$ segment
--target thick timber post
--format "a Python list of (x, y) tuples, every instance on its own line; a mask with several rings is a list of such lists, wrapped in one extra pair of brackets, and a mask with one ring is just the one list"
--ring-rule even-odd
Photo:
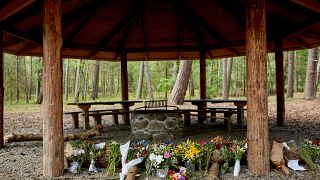
[(62, 87), (62, 58), (61, 54), (62, 50), (61, 17), (61, 0), (52, 1), (50, 0), (43, 0), (44, 7), (43, 38), (43, 54), (44, 58), (43, 77), (43, 103), (42, 107), (43, 125), (43, 175), (46, 177), (62, 176), (64, 169), (64, 143), (62, 114), (63, 110)]
[(275, 51), (276, 71), (276, 87), (277, 107), (277, 122), (278, 126), (282, 126), (284, 125), (285, 115), (285, 106), (284, 87), (284, 75), (283, 58), (282, 39), (276, 39), (274, 45), (275, 43)]
[(3, 32), (1, 26), (0, 28), (0, 148), (3, 148), (4, 146), (3, 135), (4, 137), (3, 127), (3, 123), (4, 101), (4, 89), (3, 85), (4, 67), (4, 62), (3, 45)]
[(200, 53), (200, 99), (206, 99), (206, 64), (205, 51), (201, 50)]
[[(122, 101), (126, 101), (129, 99), (128, 90), (128, 79), (127, 62), (127, 56), (126, 51), (122, 51), (121, 54), (121, 87), (122, 97)], [(123, 121), (124, 121), (126, 125), (130, 125), (130, 120), (129, 113), (124, 113), (122, 117), (123, 117)], [(129, 109), (130, 105), (127, 103), (123, 103), (122, 106), (125, 111), (129, 111)]]
[[(204, 50), (200, 50), (200, 99), (206, 99), (206, 63), (205, 52)], [(198, 122), (200, 124), (204, 124), (204, 119), (205, 121), (206, 114), (201, 112), (197, 112), (199, 113)], [(198, 110), (202, 110), (206, 105), (206, 103), (205, 102), (198, 106)]]
[(251, 173), (264, 176), (269, 174), (270, 169), (269, 158), (268, 123), (268, 110), (267, 87), (267, 71), (266, 48), (266, 5), (265, 0), (248, 0), (246, 6), (246, 43), (247, 65), (247, 85), (248, 89), (247, 94), (247, 98), (248, 102), (247, 107), (247, 131), (248, 151), (247, 155), (248, 167)]

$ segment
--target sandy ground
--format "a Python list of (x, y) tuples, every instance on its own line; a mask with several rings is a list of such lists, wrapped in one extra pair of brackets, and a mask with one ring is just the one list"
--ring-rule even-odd
[[(320, 139), (320, 100), (316, 100), (308, 101), (300, 99), (294, 99), (286, 102), (286, 117), (285, 126), (279, 128), (276, 124), (276, 107), (273, 102), (269, 104), (269, 126), (270, 142), (274, 139), (288, 140), (305, 138), (312, 139)], [(42, 174), (42, 142), (21, 142), (6, 144), (5, 148), (0, 150), (0, 179), (43, 179)], [(4, 133), (6, 134), (17, 133), (15, 134), (36, 133), (42, 132), (42, 125), (41, 112), (35, 112), (27, 111), (25, 112), (17, 112), (5, 113), (4, 126)], [(244, 139), (246, 136), (246, 129), (234, 128), (233, 132), (229, 134), (222, 130), (222, 120), (217, 123), (213, 124), (208, 123), (204, 126), (200, 126), (196, 124), (196, 120), (194, 118), (192, 127), (185, 130), (183, 138), (174, 140), (179, 141), (188, 139), (197, 140), (208, 140), (220, 134), (226, 138), (236, 139)], [(112, 125), (111, 117), (103, 117), (102, 123), (105, 127), (102, 136), (92, 139), (98, 142), (114, 140), (123, 143), (131, 138), (130, 128), (123, 125)], [(270, 175), (262, 179), (320, 179), (320, 173), (302, 172), (293, 172), (288, 176), (272, 168)], [(106, 179), (105, 169), (99, 169), (100, 172), (96, 174), (88, 173), (83, 169), (82, 173), (75, 175), (67, 172), (59, 179)], [(71, 128), (71, 117), (67, 115), (64, 118), (64, 133), (70, 133), (81, 132), (83, 129), (75, 129)], [(259, 179), (261, 178), (250, 174), (244, 165), (238, 179)], [(231, 172), (221, 176), (221, 179), (233, 179)], [(236, 124), (236, 118), (233, 116), (233, 124)], [(93, 119), (90, 122), (93, 127)], [(192, 105), (183, 105), (187, 107)]]

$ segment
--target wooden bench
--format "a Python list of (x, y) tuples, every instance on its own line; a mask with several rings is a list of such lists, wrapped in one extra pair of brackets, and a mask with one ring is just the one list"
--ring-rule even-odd
[[(207, 108), (202, 110), (192, 109), (179, 109), (179, 111), (181, 111), (184, 116), (184, 126), (188, 127), (189, 126), (191, 125), (191, 115), (198, 116), (202, 116), (206, 118), (215, 118), (216, 121), (216, 114), (219, 113), (223, 113), (224, 115), (224, 126), (226, 130), (230, 133), (232, 130), (231, 117), (233, 114), (237, 114), (237, 108), (224, 109), (222, 108)], [(208, 116), (207, 117), (207, 113), (209, 113), (212, 115)], [(196, 112), (198, 114), (192, 114), (192, 112)]]
[[(99, 124), (101, 124), (101, 116), (103, 112), (118, 112), (123, 109), (103, 109), (99, 110), (90, 110), (89, 112), (89, 116), (93, 116), (96, 125)], [(72, 127), (75, 128), (79, 128), (79, 114), (82, 114), (82, 111), (72, 111), (68, 112), (64, 112), (64, 114), (68, 115), (69, 113), (72, 117)], [(113, 120), (114, 122), (118, 122), (118, 117), (116, 113), (114, 113)], [(99, 115), (100, 113), (101, 115)]]
[[(214, 111), (218, 110), (227, 111), (232, 111), (234, 115), (236, 111), (237, 116), (239, 116), (244, 113), (242, 112), (241, 113), (241, 109), (237, 108), (229, 107), (207, 107), (206, 110), (212, 110), (211, 115), (211, 122), (216, 122), (216, 114), (218, 113)], [(237, 124), (239, 127), (243, 127), (243, 121), (242, 123), (241, 119), (237, 118)], [(246, 109), (242, 109), (242, 110), (243, 111), (247, 110)]]
[(113, 123), (115, 124), (119, 124), (118, 117), (118, 115), (123, 114), (125, 113), (123, 109), (106, 109), (104, 110), (99, 110), (93, 111), (89, 111), (89, 116), (92, 116), (94, 118), (95, 124), (96, 125), (97, 125), (101, 124), (102, 116), (105, 115), (112, 115), (113, 117)]

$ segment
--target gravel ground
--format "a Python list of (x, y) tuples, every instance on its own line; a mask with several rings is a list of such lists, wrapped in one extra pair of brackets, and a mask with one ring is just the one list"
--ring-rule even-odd
[[(304, 138), (313, 139), (320, 139), (320, 100), (308, 101), (300, 99), (297, 99), (286, 102), (286, 120), (284, 128), (276, 126), (275, 105), (270, 102), (269, 109), (269, 114), (270, 140), (275, 139), (287, 140)], [(42, 176), (42, 142), (21, 142), (6, 144), (5, 148), (0, 149), (0, 180), (4, 179), (8, 180), (13, 179), (45, 179)], [(5, 113), (4, 128), (5, 134), (16, 133), (16, 134), (33, 133), (38, 133), (42, 131), (41, 112), (17, 112), (15, 113)], [(193, 125), (193, 127), (185, 130), (185, 134), (183, 138), (175, 140), (177, 141), (189, 139), (196, 140), (208, 140), (217, 135), (222, 135), (228, 138), (245, 138), (245, 129), (235, 129), (230, 135), (220, 130), (222, 124), (219, 125), (210, 125), (203, 126)], [(245, 166), (242, 165), (240, 175), (237, 179), (320, 179), (320, 173), (313, 173), (308, 171), (304, 172), (297, 172), (291, 171), (289, 176), (285, 175), (281, 172), (275, 169), (271, 169), (269, 176), (265, 177), (260, 177), (252, 175)], [(123, 125), (114, 126), (110, 124), (112, 118), (104, 117), (103, 124), (105, 128), (101, 137), (93, 138), (97, 141), (105, 141), (114, 140), (123, 143), (131, 138), (130, 129)], [(67, 172), (61, 177), (56, 179), (109, 179), (105, 173), (105, 169), (98, 169), (100, 173), (90, 173), (83, 169), (81, 173), (75, 175)], [(71, 129), (70, 116), (64, 116), (64, 129), (65, 133), (72, 133), (84, 131), (80, 129)], [(220, 176), (220, 179), (234, 179), (232, 173), (228, 173)], [(200, 177), (197, 179), (204, 179)]]

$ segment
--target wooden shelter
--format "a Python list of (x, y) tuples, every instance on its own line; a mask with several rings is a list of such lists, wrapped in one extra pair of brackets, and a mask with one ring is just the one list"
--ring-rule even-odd
[[(66, 57), (121, 61), (122, 95), (123, 100), (128, 99), (127, 74), (127, 68), (126, 64), (128, 60), (153, 60), (200, 59), (200, 90), (201, 98), (206, 98), (206, 85), (205, 68), (206, 58), (212, 58), (243, 55), (247, 54), (248, 110), (248, 165), (251, 172), (260, 175), (266, 175), (269, 171), (269, 150), (268, 135), (266, 53), (275, 51), (276, 55), (278, 118), (278, 125), (284, 125), (284, 99), (283, 50), (291, 50), (314, 47), (320, 43), (320, 2), (313, 0), (203, 0), (119, 0), (115, 1), (81, 0), (15, 0), (7, 1), (1, 0), (0, 5), (0, 43), (1, 51), (18, 55), (44, 56), (44, 75), (43, 130), (44, 176), (60, 176), (63, 172), (62, 86), (62, 58)], [(0, 146), (3, 147), (3, 75), (0, 79)], [(3, 57), (1, 63), (0, 73), (3, 74)]]

